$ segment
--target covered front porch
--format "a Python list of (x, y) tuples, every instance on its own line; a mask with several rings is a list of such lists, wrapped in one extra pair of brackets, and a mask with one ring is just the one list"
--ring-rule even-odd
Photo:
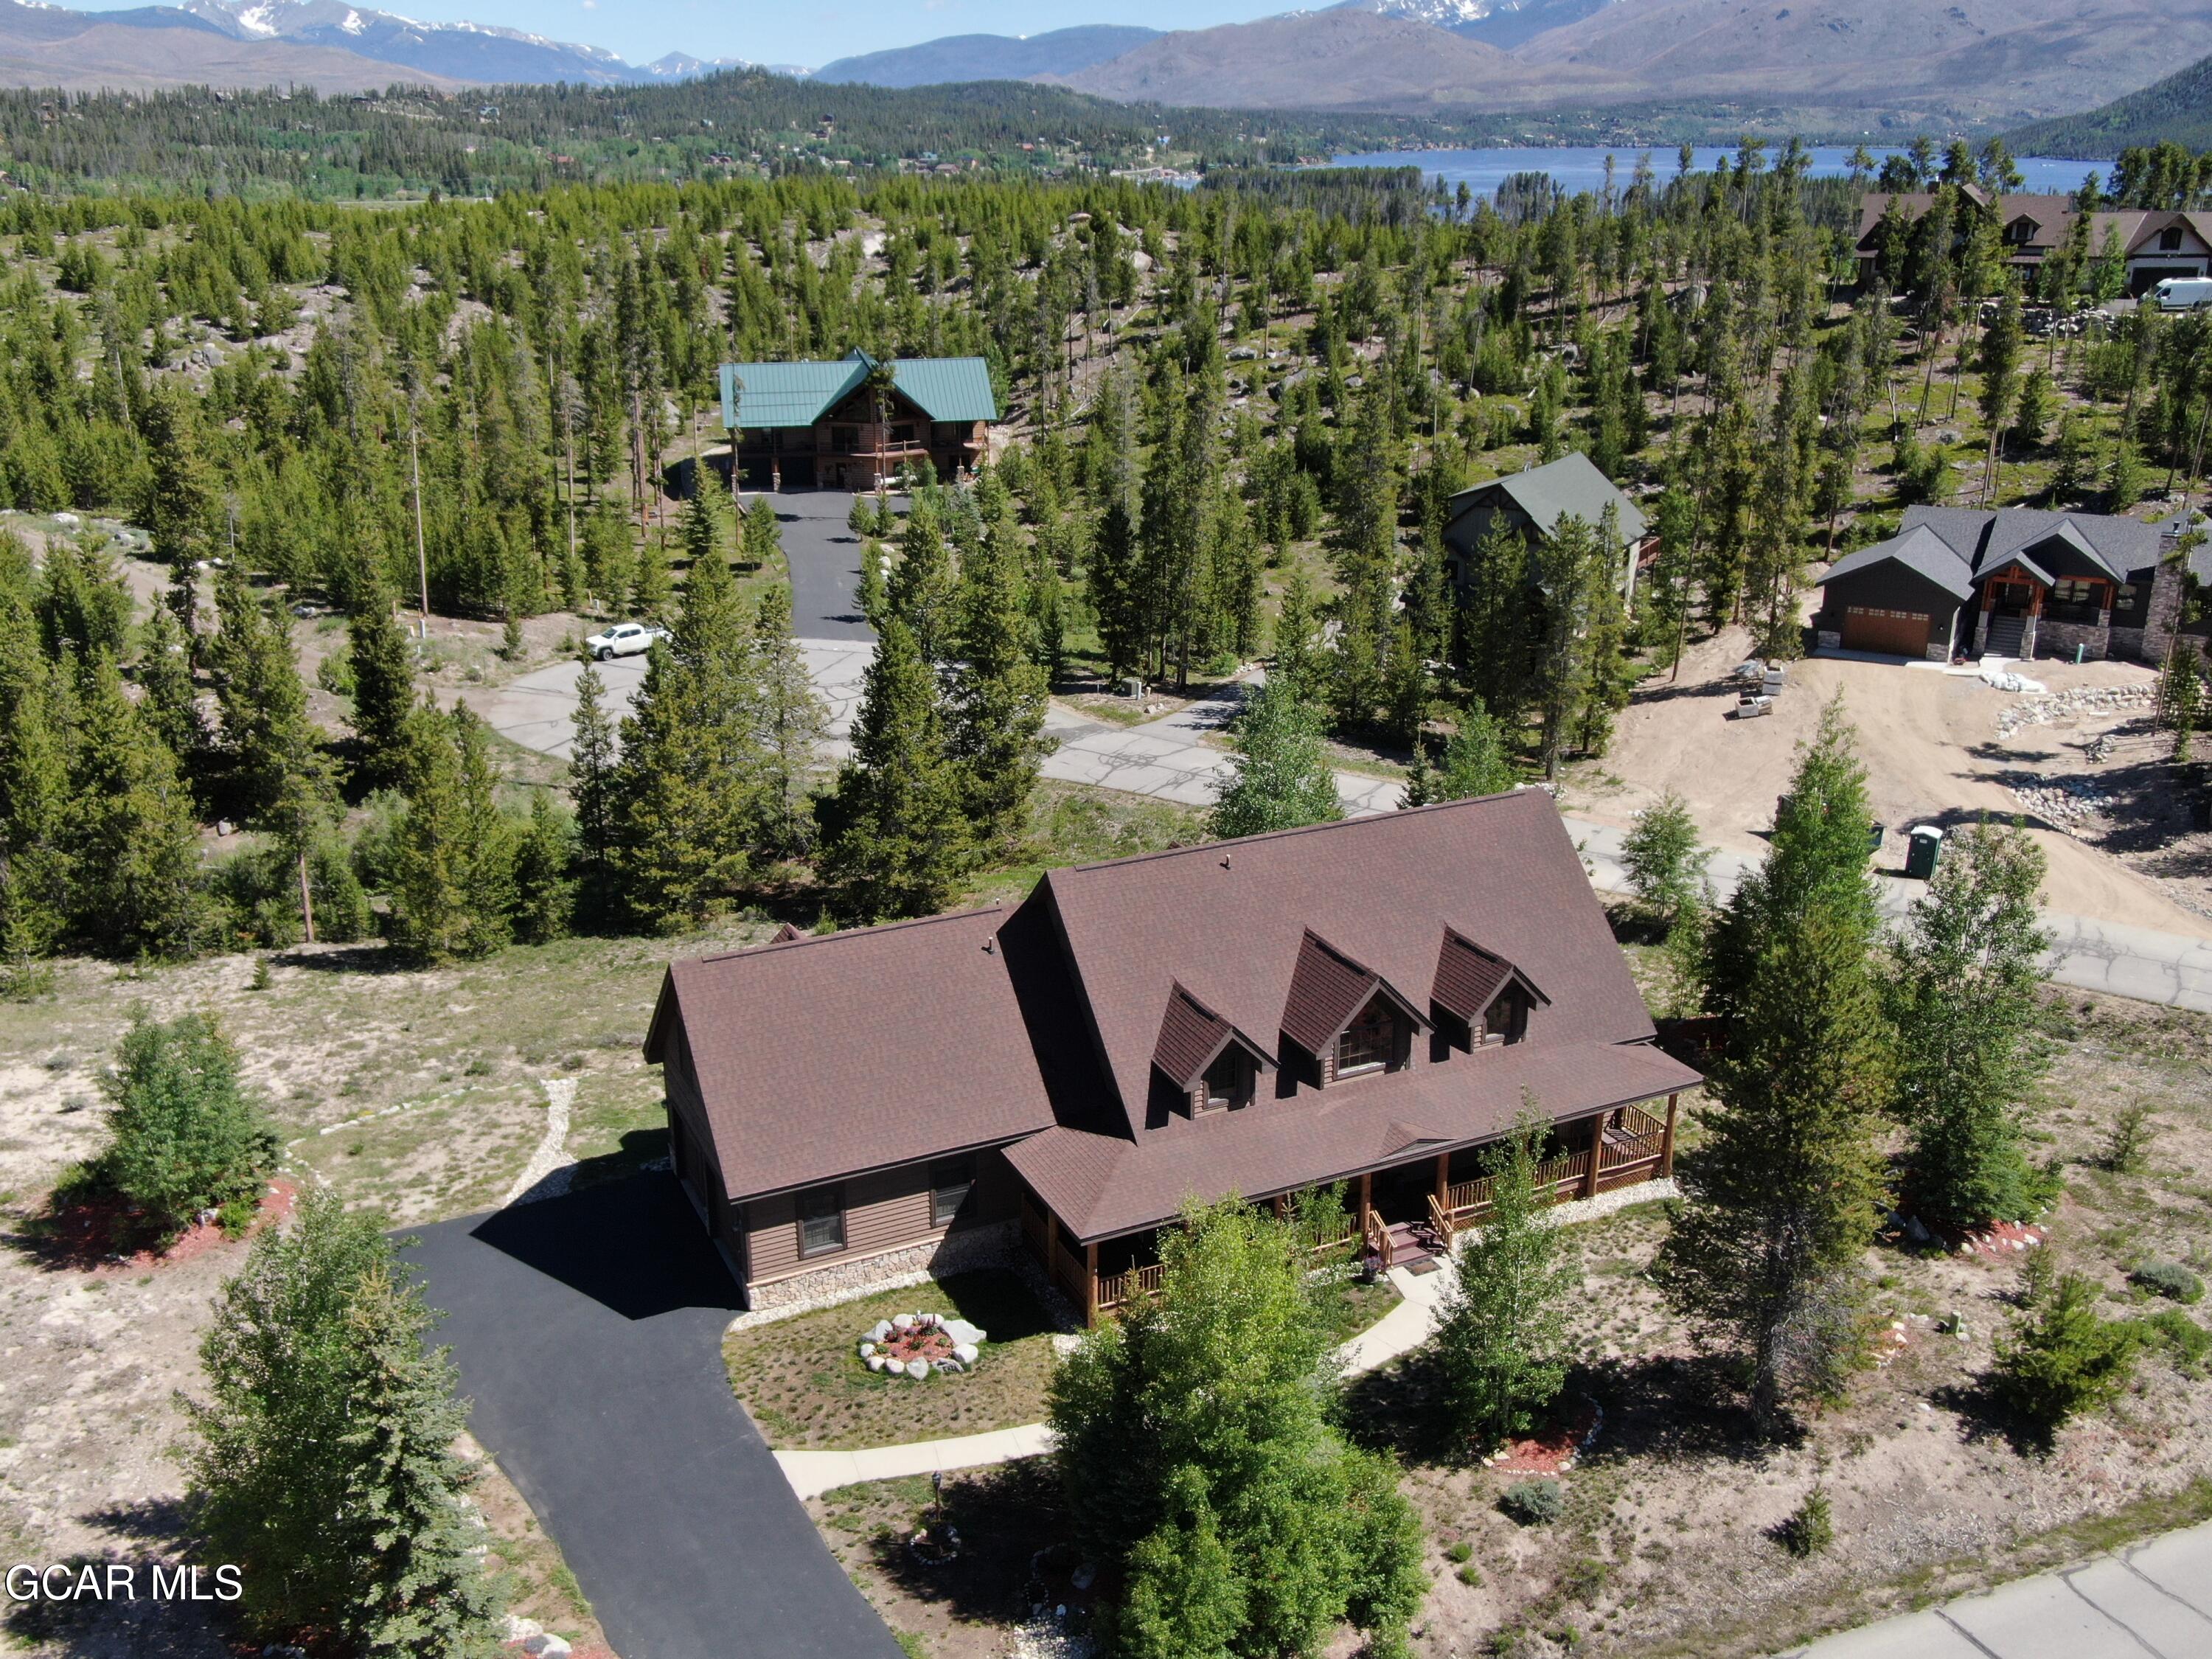
[[(1482, 1173), (1503, 1138), (1443, 1147), (1311, 1185), (1345, 1184), (1346, 1220), (1339, 1236), (1316, 1242), (1317, 1255), (1353, 1247), (1380, 1272), (1427, 1256), (1449, 1256), (1455, 1235), (1481, 1224), (1492, 1212), (1491, 1177)], [(1559, 1205), (1671, 1176), (1680, 1095), (1668, 1094), (1661, 1115), (1654, 1101), (1627, 1104), (1553, 1125), (1535, 1173), (1540, 1202)], [(1126, 1304), (1158, 1292), (1164, 1276), (1158, 1242), (1172, 1220), (1102, 1238), (1083, 1240), (1025, 1186), (1020, 1205), (1023, 1237), (1038, 1263), (1089, 1325)], [(1281, 1213), (1291, 1201), (1288, 1191), (1255, 1195)]]

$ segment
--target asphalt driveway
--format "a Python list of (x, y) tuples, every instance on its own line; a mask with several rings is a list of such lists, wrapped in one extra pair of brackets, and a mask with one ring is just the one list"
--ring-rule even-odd
[(452, 1346), (477, 1438), (496, 1457), (560, 1547), (622, 1659), (899, 1659), (892, 1637), (833, 1560), (726, 1381), (718, 1339), (738, 1304), (737, 1290), (672, 1176), (661, 1172), (421, 1230), (407, 1255), (422, 1275), (430, 1304), (449, 1314), (438, 1339)]
[(874, 640), (874, 634), (860, 613), (856, 597), (861, 572), (861, 543), (846, 524), (855, 496), (849, 491), (825, 490), (789, 490), (768, 495), (777, 514), (793, 590), (794, 636), (802, 640)]

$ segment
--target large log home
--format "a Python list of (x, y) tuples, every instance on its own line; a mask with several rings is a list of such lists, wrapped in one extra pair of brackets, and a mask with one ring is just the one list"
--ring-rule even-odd
[(721, 419), (732, 446), (731, 463), (735, 477), (750, 489), (819, 487), (864, 490), (890, 484), (903, 469), (920, 474), (926, 462), (939, 478), (951, 479), (985, 458), (989, 428), (1000, 416), (988, 366), (982, 358), (907, 359), (881, 363), (856, 349), (841, 361), (727, 363), (720, 367)]
[(1025, 1249), (1088, 1319), (1156, 1283), (1157, 1238), (1189, 1199), (1275, 1200), (1317, 1184), (1345, 1182), (1353, 1226), (1386, 1262), (1437, 1249), (1485, 1212), (1484, 1158), (1528, 1101), (1553, 1125), (1541, 1179), (1558, 1200), (1649, 1182), (1670, 1172), (1677, 1097), (1701, 1079), (1654, 1045), (1654, 1027), (1551, 799), (1533, 790), (1050, 872), (1022, 903), (779, 943), (672, 965), (644, 1048), (663, 1066), (676, 1170), (756, 1310), (826, 1300), (922, 1271), (955, 1271)]

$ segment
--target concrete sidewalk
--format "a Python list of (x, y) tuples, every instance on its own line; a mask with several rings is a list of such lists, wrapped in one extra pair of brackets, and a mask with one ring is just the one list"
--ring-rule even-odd
[(2212, 1652), (2212, 1523), (2206, 1523), (1936, 1607), (1841, 1633), (1790, 1651), (1783, 1659), (2199, 1659)]

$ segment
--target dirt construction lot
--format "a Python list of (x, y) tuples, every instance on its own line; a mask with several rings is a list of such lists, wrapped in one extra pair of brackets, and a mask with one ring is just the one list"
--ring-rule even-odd
[[(1839, 693), (1860, 735), (1875, 813), (1888, 833), (1878, 865), (1901, 869), (1908, 826), (1925, 821), (1956, 826), (1980, 816), (2025, 816), (2051, 860), (2045, 901), (2051, 910), (2197, 937), (2212, 937), (2212, 835), (2191, 834), (2164, 761), (2171, 742), (2148, 724), (2154, 671), (2136, 664), (2036, 662), (2021, 666), (2051, 692), (2043, 697), (1998, 690), (1974, 676), (1887, 659), (1820, 657), (1789, 665), (1789, 684), (1768, 717), (1736, 720), (1728, 672), (1749, 654), (1748, 635), (1730, 629), (1689, 650), (1675, 682), (1660, 678), (1622, 714), (1610, 751), (1571, 781), (1569, 804), (1590, 817), (1622, 825), (1669, 788), (1683, 796), (1711, 842), (1731, 853), (1761, 855), (1778, 796), (1786, 788), (1796, 745), (1813, 732), (1823, 704)], [(2094, 759), (2084, 745), (2109, 732), (2106, 751)]]

